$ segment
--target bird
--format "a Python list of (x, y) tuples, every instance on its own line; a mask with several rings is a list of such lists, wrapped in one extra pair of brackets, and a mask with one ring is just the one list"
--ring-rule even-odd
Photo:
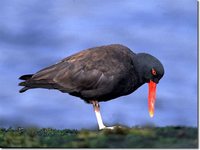
[(160, 80), (164, 74), (164, 68), (161, 62), (155, 57), (147, 53), (135, 53), (127, 47), (121, 44), (112, 44), (108, 45), (98, 46), (83, 50), (65, 58), (58, 62), (50, 66), (40, 70), (34, 74), (28, 74), (22, 75), (19, 79), (24, 81), (19, 83), (19, 86), (23, 86), (19, 92), (22, 93), (28, 90), (38, 88), (55, 89), (79, 98), (89, 104), (92, 104), (96, 117), (99, 129), (99, 130), (106, 129), (114, 129), (115, 126), (111, 126), (109, 127), (104, 125), (100, 111), (100, 102), (104, 102), (115, 99), (122, 96), (126, 96), (132, 93), (144, 84), (147, 83), (148, 85), (148, 108), (150, 117), (153, 117), (154, 113), (154, 109), (156, 96), (156, 87)]

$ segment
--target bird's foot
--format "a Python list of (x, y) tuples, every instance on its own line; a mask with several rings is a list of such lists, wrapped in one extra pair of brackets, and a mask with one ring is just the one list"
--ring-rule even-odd
[(98, 129), (101, 130), (107, 129), (112, 130), (116, 128), (117, 127), (119, 126), (114, 126), (108, 127), (104, 126)]

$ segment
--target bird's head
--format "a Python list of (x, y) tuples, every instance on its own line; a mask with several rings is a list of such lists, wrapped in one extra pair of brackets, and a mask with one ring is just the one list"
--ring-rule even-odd
[(164, 68), (160, 61), (156, 58), (153, 56), (149, 54), (144, 53), (140, 53), (136, 55), (136, 60), (137, 60), (135, 65), (140, 79), (141, 84), (142, 83), (148, 83), (149, 90), (148, 97), (148, 106), (150, 117), (153, 117), (154, 113), (154, 109), (156, 94), (156, 86), (159, 82), (159, 80), (163, 77), (164, 73)]

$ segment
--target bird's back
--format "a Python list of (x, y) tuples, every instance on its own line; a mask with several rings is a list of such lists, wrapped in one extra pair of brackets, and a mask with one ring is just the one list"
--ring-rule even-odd
[[(118, 97), (118, 96), (127, 94), (134, 89), (129, 89), (126, 84), (132, 84), (134, 77), (129, 77), (134, 74), (133, 61), (135, 54), (131, 50), (126, 47), (118, 44), (114, 44), (110, 45), (92, 48), (85, 50), (70, 56), (51, 66), (43, 69), (38, 72), (32, 76), (24, 82), (27, 89), (32, 88), (40, 88), (57, 89), (64, 92), (80, 97), (85, 100), (93, 98), (101, 100), (107, 100)], [(130, 85), (130, 88), (133, 88), (132, 85)], [(125, 86), (127, 89), (124, 89)]]

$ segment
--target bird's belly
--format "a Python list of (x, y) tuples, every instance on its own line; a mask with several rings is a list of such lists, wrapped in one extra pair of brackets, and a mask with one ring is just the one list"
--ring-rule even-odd
[(132, 93), (142, 85), (143, 84), (137, 84), (137, 86), (132, 85), (132, 86), (124, 88), (118, 87), (117, 89), (117, 87), (111, 92), (105, 95), (103, 95), (100, 97), (99, 98), (97, 101), (107, 101), (118, 98), (119, 97), (128, 95)]

